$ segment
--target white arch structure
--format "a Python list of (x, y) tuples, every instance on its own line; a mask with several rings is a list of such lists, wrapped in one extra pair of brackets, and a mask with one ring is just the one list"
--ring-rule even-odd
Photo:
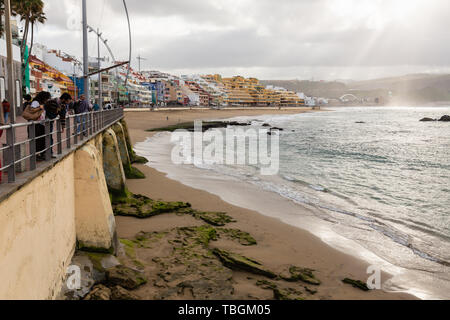
[(346, 94), (341, 97), (340, 98), (341, 101), (345, 100), (349, 98), (352, 98), (352, 100), (359, 100), (359, 98), (352, 94)]

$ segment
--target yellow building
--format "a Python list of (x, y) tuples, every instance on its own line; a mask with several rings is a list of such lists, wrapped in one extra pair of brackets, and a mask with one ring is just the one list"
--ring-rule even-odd
[[(259, 80), (255, 78), (245, 78), (241, 76), (237, 76), (230, 78), (222, 78), (219, 74), (211, 75), (202, 76), (203, 79), (217, 88), (224, 93), (216, 98), (221, 101), (216, 101), (216, 103), (221, 103), (231, 106), (299, 106), (305, 106), (305, 101), (298, 96), (295, 92), (284, 90), (280, 88), (267, 88), (261, 84)], [(210, 93), (213, 98), (215, 95)]]

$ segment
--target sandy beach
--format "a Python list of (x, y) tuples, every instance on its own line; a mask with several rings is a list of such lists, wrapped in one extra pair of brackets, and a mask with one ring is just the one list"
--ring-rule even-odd
[[(310, 294), (304, 294), (301, 298), (318, 300), (329, 299), (397, 300), (416, 299), (406, 293), (392, 293), (381, 290), (363, 291), (343, 282), (344, 278), (366, 281), (368, 263), (334, 249), (309, 232), (283, 223), (277, 219), (267, 217), (257, 212), (234, 206), (207, 192), (191, 188), (168, 178), (162, 173), (145, 165), (134, 165), (146, 175), (146, 180), (128, 180), (127, 184), (130, 192), (143, 195), (155, 200), (170, 201), (178, 201), (190, 203), (195, 210), (224, 212), (236, 220), (226, 227), (247, 232), (256, 240), (257, 245), (245, 246), (224, 236), (210, 243), (211, 247), (229, 251), (254, 259), (276, 274), (283, 274), (293, 266), (314, 270), (314, 275), (322, 283), (318, 286), (289, 283), (276, 279), (272, 281), (283, 290), (294, 291), (293, 287), (304, 289)], [(129, 112), (125, 115), (133, 145), (153, 135), (146, 130), (194, 120), (224, 119), (239, 116), (254, 116), (266, 114), (287, 114), (300, 112), (295, 110), (283, 111), (237, 111), (232, 110), (215, 111)], [(205, 295), (195, 295), (195, 289), (188, 290), (168, 291), (169, 284), (175, 283), (174, 278), (161, 285), (161, 268), (157, 265), (161, 257), (167, 255), (171, 248), (159, 245), (152, 250), (148, 248), (136, 248), (133, 252), (134, 259), (138, 261), (150, 281), (135, 292), (144, 299), (197, 299)], [(168, 234), (173, 228), (198, 227), (205, 224), (194, 217), (175, 215), (169, 213), (142, 220), (129, 217), (116, 217), (118, 235), (120, 239), (134, 239), (139, 232)], [(210, 295), (216, 299), (274, 299), (274, 294), (269, 285), (260, 285), (265, 281), (263, 276), (235, 270), (231, 272), (227, 269), (226, 280), (231, 289), (231, 295)], [(195, 276), (191, 272), (188, 279), (192, 282), (200, 282), (209, 275), (202, 272)], [(389, 279), (388, 275), (383, 274), (383, 282)], [(182, 265), (180, 273), (185, 274)], [(181, 287), (179, 283), (173, 286)]]

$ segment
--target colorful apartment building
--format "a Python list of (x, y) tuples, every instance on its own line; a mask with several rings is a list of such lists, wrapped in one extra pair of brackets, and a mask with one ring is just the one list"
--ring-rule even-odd
[(49, 91), (55, 99), (57, 97), (64, 93), (68, 93), (74, 96), (75, 94), (75, 87), (74, 83), (71, 78), (70, 78), (61, 72), (51, 67), (45, 63), (34, 56), (30, 56), (29, 60), (30, 70), (30, 84), (32, 93), (36, 93), (42, 91)]
[[(231, 106), (305, 106), (305, 101), (299, 97), (297, 93), (280, 88), (280, 89), (265, 87), (255, 78), (246, 78), (239, 76), (231, 78), (224, 78), (220, 81), (224, 84), (227, 95), (225, 103)], [(217, 81), (220, 78), (216, 76), (207, 76), (208, 79)]]

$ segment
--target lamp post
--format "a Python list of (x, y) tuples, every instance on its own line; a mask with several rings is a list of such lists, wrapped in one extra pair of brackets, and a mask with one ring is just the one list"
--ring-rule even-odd
[(89, 78), (88, 76), (89, 72), (89, 68), (88, 45), (88, 41), (87, 18), (87, 7), (86, 0), (82, 0), (82, 11), (83, 39), (83, 62), (84, 84), (84, 93), (86, 100), (89, 104), (90, 101)]
[[(132, 55), (132, 39), (131, 28), (130, 19), (126, 2), (126, 0), (123, 0), (123, 3), (125, 11), (127, 17), (129, 36), (129, 62), (127, 70), (127, 72), (124, 84), (126, 89), (129, 93), (129, 89), (127, 87), (128, 80), (130, 72), (131, 63)], [(131, 104), (130, 95), (128, 95), (129, 101), (129, 105), (131, 108)]]
[(13, 67), (13, 55), (12, 42), (11, 19), (11, 9), (10, 0), (4, 0), (5, 10), (4, 14), (5, 16), (5, 37), (7, 45), (7, 69), (8, 77), (7, 81), (8, 87), (8, 101), (10, 104), (11, 119), (10, 121), (13, 125), (16, 121), (16, 114), (15, 91), (15, 85)]
[[(100, 110), (103, 110), (103, 95), (102, 78), (102, 74), (103, 73), (99, 72), (98, 84), (99, 92), (99, 96), (98, 103)], [(101, 70), (101, 66), (100, 49), (100, 40), (101, 34), (99, 33), (99, 29), (97, 29), (97, 35), (98, 53), (98, 69)]]

